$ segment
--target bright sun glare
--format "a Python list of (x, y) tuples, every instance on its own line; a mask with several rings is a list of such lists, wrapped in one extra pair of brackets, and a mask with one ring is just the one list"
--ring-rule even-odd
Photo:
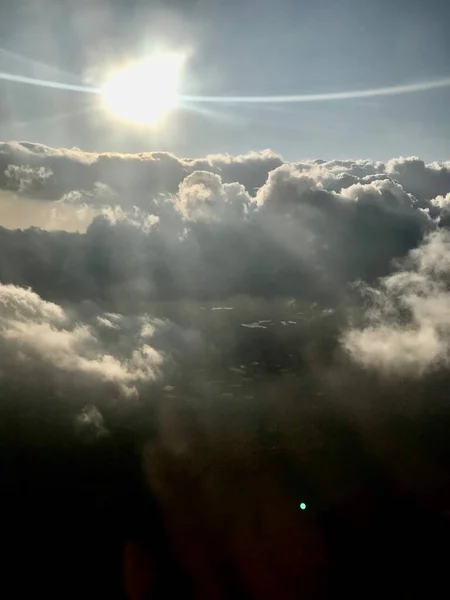
[(147, 124), (153, 124), (158, 121), (177, 105), (179, 97), (179, 86), (184, 57), (176, 53), (167, 53), (153, 56), (116, 73), (111, 76), (102, 89), (103, 98), (109, 111), (119, 117), (136, 123)]

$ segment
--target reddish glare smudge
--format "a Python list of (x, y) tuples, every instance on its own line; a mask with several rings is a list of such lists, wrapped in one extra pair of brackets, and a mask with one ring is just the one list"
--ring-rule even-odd
[(150, 552), (142, 548), (135, 541), (128, 541), (125, 545), (123, 563), (123, 575), (125, 592), (129, 600), (141, 600), (148, 598), (155, 575), (152, 557)]

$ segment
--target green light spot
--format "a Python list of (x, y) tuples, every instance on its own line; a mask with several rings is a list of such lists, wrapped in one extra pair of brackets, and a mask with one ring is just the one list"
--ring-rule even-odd
[(305, 510), (306, 508), (306, 504), (302, 502), (301, 504), (300, 502), (300, 508), (301, 510)]

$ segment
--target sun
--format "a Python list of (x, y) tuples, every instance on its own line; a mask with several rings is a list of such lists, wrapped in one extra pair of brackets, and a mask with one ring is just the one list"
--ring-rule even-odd
[(172, 109), (176, 107), (179, 101), (179, 88), (184, 57), (176, 53), (165, 53), (152, 56), (115, 73), (110, 77), (101, 89), (101, 93), (107, 109), (116, 116), (135, 123), (151, 125), (156, 123)]

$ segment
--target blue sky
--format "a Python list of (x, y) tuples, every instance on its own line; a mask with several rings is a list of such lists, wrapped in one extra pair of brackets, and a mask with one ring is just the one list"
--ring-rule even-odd
[[(277, 0), (227, 0), (175, 0), (163, 2), (112, 0), (89, 1), (20, 0), (0, 9), (1, 47), (59, 69), (57, 73), (0, 51), (0, 70), (47, 78), (49, 74), (64, 78), (93, 76), (106, 64), (111, 65), (123, 59), (143, 56), (155, 46), (190, 47), (193, 51), (185, 76), (184, 87), (188, 93), (227, 95), (322, 93), (381, 87), (450, 77), (450, 44), (447, 33), (450, 9), (444, 1), (401, 0), (370, 2), (351, 0)], [(289, 159), (362, 157), (384, 159), (399, 155), (419, 155), (427, 160), (446, 159), (450, 154), (450, 121), (448, 114), (450, 88), (390, 97), (285, 105), (208, 106), (209, 113), (178, 110), (164, 128), (154, 131), (114, 121), (98, 111), (92, 98), (83, 95), (2, 82), (0, 86), (0, 138), (23, 139), (59, 146), (79, 146), (87, 149), (123, 151), (167, 150), (183, 156), (197, 156), (218, 152), (240, 153), (269, 147)]]

